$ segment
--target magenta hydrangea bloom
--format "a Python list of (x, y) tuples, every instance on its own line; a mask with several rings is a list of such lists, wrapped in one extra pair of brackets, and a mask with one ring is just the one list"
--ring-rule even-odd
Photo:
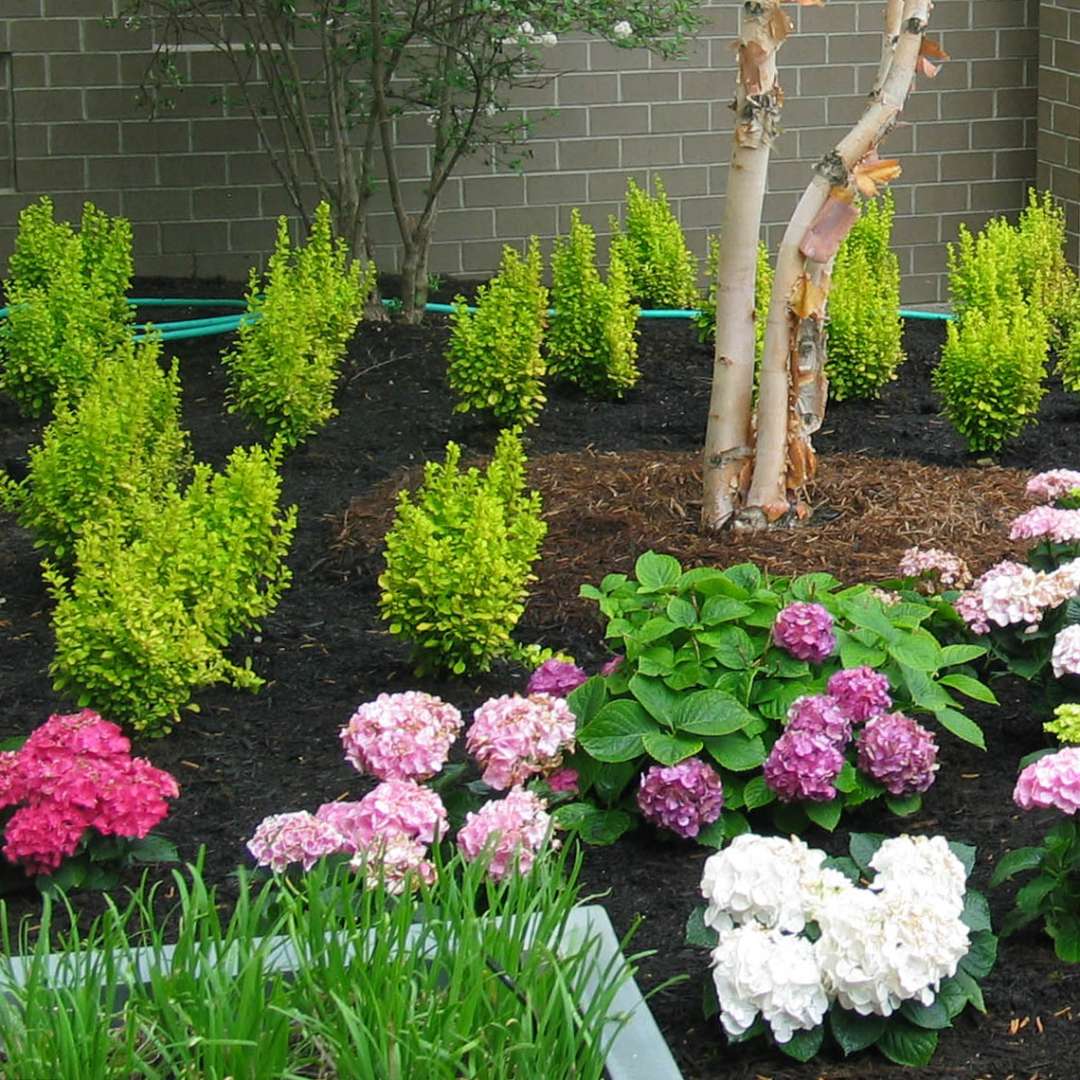
[(508, 695), (488, 700), (476, 710), (466, 738), (467, 751), (483, 768), (482, 778), (492, 789), (503, 790), (518, 785), (535, 775), (553, 771), (561, 765), (562, 754), (573, 750), (577, 721), (564, 699), (538, 692), (527, 697)]
[(927, 791), (933, 783), (938, 766), (936, 759), (938, 750), (933, 734), (914, 720), (898, 711), (872, 717), (863, 728), (858, 741), (858, 766), (896, 797)]
[(546, 781), (547, 785), (553, 792), (575, 794), (579, 791), (579, 776), (578, 771), (572, 768), (562, 768), (547, 776)]
[(836, 640), (833, 630), (833, 617), (821, 604), (797, 602), (789, 605), (779, 612), (775, 620), (772, 631), (774, 643), (799, 659), (819, 663), (828, 658), (836, 648)]
[(840, 670), (830, 677), (827, 686), (828, 693), (836, 700), (840, 708), (849, 716), (853, 723), (863, 723), (871, 717), (888, 711), (892, 706), (888, 677), (868, 666)]
[(381, 693), (375, 701), (361, 705), (340, 734), (346, 758), (358, 771), (370, 774), (382, 780), (425, 780), (438, 773), (446, 761), (450, 748), (462, 728), (461, 714), (458, 709), (429, 694), (414, 691), (395, 694)]
[(724, 799), (721, 778), (711, 766), (697, 757), (692, 757), (672, 766), (654, 765), (642, 775), (637, 796), (637, 803), (644, 817), (653, 824), (671, 831), (684, 838), (695, 838), (702, 827), (711, 824), (719, 818), (723, 809)]
[(769, 788), (784, 802), (798, 800), (831, 801), (837, 794), (834, 782), (844, 765), (844, 756), (839, 747), (823, 732), (787, 729), (775, 742), (763, 768), (764, 778)]
[(528, 873), (549, 831), (551, 820), (543, 800), (533, 793), (521, 788), (516, 788), (500, 799), (489, 801), (477, 811), (467, 813), (465, 823), (458, 832), (457, 843), (465, 858), (471, 862), (483, 853), (489, 842), (493, 843), (488, 873), (494, 879), (502, 879), (516, 866), (520, 873)]
[(447, 831), (447, 814), (439, 795), (431, 789), (411, 781), (390, 780), (381, 783), (358, 802), (337, 802), (322, 804), (316, 813), (316, 817), (332, 825), (348, 840), (351, 851), (356, 852), (378, 838), (390, 833), (397, 833), (428, 845)]
[(599, 672), (601, 676), (607, 677), (615, 673), (624, 663), (625, 657), (620, 654), (616, 654), (603, 664)]
[(557, 659), (549, 659), (534, 670), (527, 682), (526, 694), (543, 693), (564, 698), (587, 680), (588, 676), (584, 670), (575, 664)]
[(1020, 774), (1013, 795), (1015, 803), (1024, 810), (1055, 808), (1067, 814), (1075, 814), (1080, 807), (1080, 747), (1068, 747), (1037, 760), (1023, 769)]
[(268, 866), (275, 872), (282, 872), (292, 863), (300, 863), (305, 871), (310, 869), (314, 863), (324, 856), (348, 850), (348, 843), (341, 833), (330, 824), (305, 811), (270, 815), (258, 825), (254, 834), (247, 844), (248, 849), (259, 865)]
[(806, 695), (796, 700), (789, 709), (787, 717), (787, 729), (821, 733), (841, 749), (847, 745), (852, 736), (852, 718), (841, 708), (838, 699), (829, 695)]

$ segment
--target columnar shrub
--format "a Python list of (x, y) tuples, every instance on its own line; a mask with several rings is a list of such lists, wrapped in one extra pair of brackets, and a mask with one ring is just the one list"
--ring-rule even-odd
[(671, 210), (663, 183), (658, 177), (654, 182), (655, 194), (651, 196), (631, 179), (627, 186), (625, 224), (621, 228), (616, 217), (611, 218), (612, 235), (611, 250), (618, 253), (627, 269), (630, 280), (632, 297), (646, 306), (673, 308), (692, 308), (698, 297), (696, 261), (687, 244), (681, 226)]
[(31, 448), (29, 474), (21, 483), (0, 488), (0, 498), (18, 513), (20, 523), (35, 533), (35, 543), (60, 559), (73, 556), (76, 539), (114, 509), (117, 524), (136, 526), (135, 509), (145, 500), (157, 501), (177, 489), (191, 465), (190, 442), (180, 423), (180, 384), (175, 360), (167, 373), (159, 366), (160, 343), (151, 339), (137, 345), (129, 340), (111, 362), (98, 364), (80, 400), (74, 405), (62, 394), (57, 403), (55, 416), (44, 432), (40, 444)]
[(1066, 223), (1064, 209), (1048, 190), (1040, 197), (1035, 189), (1029, 189), (1028, 203), (1018, 219), (1019, 240), (1016, 253), (1019, 279), (1025, 299), (1043, 312), (1049, 323), (1051, 347), (1060, 354), (1065, 345), (1076, 316), (1075, 306), (1080, 297), (1080, 285), (1075, 272), (1069, 267), (1065, 254)]
[(612, 255), (605, 285), (595, 265), (595, 234), (591, 227), (581, 221), (579, 210), (572, 211), (569, 236), (557, 239), (551, 258), (553, 312), (545, 343), (548, 372), (591, 393), (620, 396), (640, 378), (636, 365), (638, 307), (630, 303), (627, 272), (617, 252)]
[(828, 354), (827, 371), (830, 395), (836, 399), (876, 397), (887, 383), (895, 378), (897, 368), (903, 359), (901, 343), (903, 326), (900, 316), (900, 264), (890, 245), (895, 201), (891, 193), (864, 204), (862, 215), (840, 247), (834, 264), (832, 289), (828, 307)]
[(456, 298), (450, 318), (451, 332), (447, 354), (449, 387), (459, 399), (454, 411), (487, 410), (501, 423), (534, 423), (545, 401), (542, 382), (546, 368), (540, 351), (547, 318), (548, 291), (541, 283), (542, 261), (538, 240), (532, 237), (524, 259), (511, 246), (504, 247), (499, 271), (489, 282), (478, 289), (475, 313), (470, 311), (463, 298)]
[(361, 318), (366, 298), (375, 284), (375, 266), (350, 259), (346, 243), (332, 236), (329, 205), (323, 202), (317, 207), (307, 243), (295, 249), (291, 248), (287, 217), (279, 217), (276, 247), (270, 259), (265, 282), (254, 268), (249, 278), (247, 320), (241, 323), (235, 345), (221, 357), (230, 374), (230, 411), (240, 411), (289, 448), (297, 445), (337, 415), (332, 402), (346, 345)]
[(399, 635), (411, 645), (420, 670), (445, 670), (457, 674), (488, 669), (495, 658), (514, 656), (520, 651), (510, 636), (523, 611), (532, 568), (545, 532), (539, 493), (525, 490), (525, 456), (516, 430), (501, 433), (491, 462), (484, 472), (476, 468), (460, 471), (460, 447), (449, 442), (444, 463), (428, 462), (422, 486), (413, 494), (403, 490), (398, 498), (395, 521), (386, 536), (385, 571), (380, 577), (381, 612), (392, 634)]
[(185, 493), (155, 501), (144, 499), (138, 507), (112, 507), (77, 541), (73, 572), (47, 565), (45, 574), (56, 603), (53, 619), (57, 653), (51, 668), (55, 688), (117, 720), (153, 735), (167, 732), (196, 689), (220, 682), (254, 690), (263, 682), (246, 663), (239, 665), (226, 658), (223, 651), (235, 635), (254, 628), (273, 609), (291, 577), (285, 562), (296, 519), (295, 508), (280, 510), (279, 450), (254, 447), (235, 450), (221, 473), (199, 464)]

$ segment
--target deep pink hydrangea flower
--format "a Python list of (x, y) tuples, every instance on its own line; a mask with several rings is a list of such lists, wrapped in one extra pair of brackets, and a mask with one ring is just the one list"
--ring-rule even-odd
[(503, 790), (521, 784), (532, 776), (553, 771), (561, 764), (562, 754), (573, 750), (577, 720), (564, 699), (539, 692), (528, 697), (508, 695), (488, 700), (476, 710), (466, 738), (467, 751), (483, 768), (482, 778), (492, 789)]
[(720, 777), (710, 765), (695, 756), (671, 766), (653, 765), (642, 775), (637, 796), (637, 803), (644, 817), (653, 824), (671, 831), (684, 838), (695, 838), (703, 826), (711, 824), (721, 816), (724, 803), (723, 789)]
[(424, 692), (408, 691), (397, 694), (380, 694), (375, 701), (361, 705), (340, 734), (347, 760), (358, 770), (384, 780), (425, 780), (440, 771), (462, 726), (460, 710)]
[(604, 663), (600, 669), (600, 675), (607, 677), (615, 673), (622, 665), (625, 659), (623, 655), (618, 654), (611, 657), (608, 661)]
[(553, 792), (575, 794), (579, 791), (579, 775), (577, 770), (570, 768), (562, 768), (546, 777), (546, 783)]
[(778, 613), (772, 629), (774, 643), (797, 658), (818, 663), (829, 657), (836, 648), (836, 640), (833, 630), (833, 617), (821, 604), (797, 602), (789, 605)]
[(1067, 495), (1074, 489), (1080, 486), (1080, 472), (1068, 469), (1056, 469), (1042, 472), (1032, 477), (1026, 484), (1026, 493), (1029, 497), (1048, 503), (1052, 502)]
[(549, 659), (534, 670), (529, 679), (526, 689), (526, 694), (544, 693), (564, 698), (587, 680), (588, 676), (584, 670), (575, 664), (557, 659)]
[(494, 837), (488, 872), (494, 879), (503, 879), (516, 865), (520, 873), (528, 873), (549, 831), (551, 820), (543, 800), (533, 793), (521, 788), (515, 788), (501, 799), (489, 801), (477, 811), (467, 813), (465, 823), (458, 832), (457, 843), (466, 859), (471, 862), (483, 853), (490, 840)]
[(300, 863), (305, 871), (310, 869), (319, 859), (328, 855), (348, 851), (348, 843), (333, 825), (305, 811), (268, 816), (260, 822), (246, 846), (259, 865), (268, 866), (275, 872), (283, 872), (291, 863)]
[(899, 711), (871, 717), (862, 730), (858, 742), (858, 766), (896, 797), (927, 791), (933, 783), (938, 766), (936, 759), (938, 749), (933, 733)]
[(871, 717), (888, 711), (892, 706), (888, 677), (868, 666), (840, 670), (830, 677), (827, 686), (828, 692), (854, 723), (863, 723)]
[(333, 825), (349, 842), (351, 850), (355, 852), (385, 834), (398, 833), (424, 844), (429, 844), (447, 831), (447, 814), (441, 799), (435, 791), (411, 781), (390, 780), (381, 783), (358, 802), (338, 802), (323, 804), (316, 813), (316, 817)]
[(51, 801), (32, 805), (24, 805), (17, 809), (6, 826), (5, 834), (4, 855), (9, 861), (23, 866), (28, 876), (49, 875), (58, 870), (64, 859), (75, 853), (87, 827), (84, 815), (73, 808)]
[(1023, 769), (1020, 774), (1013, 795), (1015, 803), (1024, 810), (1055, 808), (1067, 814), (1075, 814), (1080, 807), (1080, 747), (1068, 747), (1037, 760)]
[(852, 733), (852, 718), (841, 706), (837, 698), (830, 695), (807, 695), (796, 700), (789, 709), (787, 717), (787, 729), (821, 733), (842, 750), (850, 740)]
[(825, 733), (787, 729), (775, 742), (763, 767), (764, 778), (768, 786), (783, 801), (788, 802), (796, 800), (831, 801), (837, 794), (834, 782), (843, 767), (844, 757), (840, 749)]

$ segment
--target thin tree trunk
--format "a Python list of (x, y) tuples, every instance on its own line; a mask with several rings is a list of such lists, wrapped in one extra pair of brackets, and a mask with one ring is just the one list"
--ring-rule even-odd
[[(780, 246), (767, 326), (759, 388), (758, 419), (753, 474), (744, 509), (739, 514), (738, 525), (758, 529), (793, 514), (802, 516), (808, 511), (800, 496), (816, 470), (809, 434), (820, 425), (826, 395), (824, 321), (829, 286), (828, 269), (837, 244), (857, 216), (850, 204), (860, 170), (873, 175), (877, 147), (895, 124), (908, 96), (919, 61), (932, 1), (925, 0), (890, 0), (886, 8), (886, 55), (871, 101), (859, 122), (816, 167), (814, 177), (795, 210)], [(893, 45), (891, 28), (898, 24), (900, 28)]]
[(755, 286), (760, 226), (771, 146), (777, 133), (783, 95), (776, 78), (776, 53), (790, 30), (790, 22), (780, 9), (780, 0), (744, 4), (738, 46), (739, 65), (734, 108), (736, 116), (717, 271), (714, 366), (703, 465), (704, 491), (702, 513), (703, 529), (718, 530), (736, 513), (752, 454), (751, 418), (755, 359), (755, 319), (765, 315), (755, 312)]

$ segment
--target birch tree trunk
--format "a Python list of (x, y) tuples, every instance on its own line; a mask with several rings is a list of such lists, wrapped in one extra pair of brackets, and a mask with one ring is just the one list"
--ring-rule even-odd
[(734, 516), (752, 456), (752, 400), (755, 359), (755, 317), (762, 318), (765, 313), (755, 313), (755, 283), (761, 216), (771, 147), (778, 131), (783, 95), (777, 80), (776, 55), (792, 26), (780, 9), (780, 0), (744, 3), (738, 42), (738, 72), (734, 108), (736, 120), (727, 185), (716, 286), (715, 353), (703, 466), (704, 490), (702, 520), (704, 529), (719, 529)]
[(767, 325), (760, 381), (753, 472), (745, 504), (736, 521), (740, 527), (759, 528), (809, 512), (801, 497), (816, 468), (810, 436), (820, 427), (827, 394), (824, 327), (831, 259), (859, 213), (854, 205), (854, 192), (876, 193), (878, 185), (898, 175), (899, 165), (877, 160), (877, 147), (897, 122), (918, 68), (933, 74), (932, 64), (921, 62), (932, 0), (887, 0), (882, 64), (866, 111), (852, 130), (816, 165), (814, 177), (796, 207), (779, 250)]

